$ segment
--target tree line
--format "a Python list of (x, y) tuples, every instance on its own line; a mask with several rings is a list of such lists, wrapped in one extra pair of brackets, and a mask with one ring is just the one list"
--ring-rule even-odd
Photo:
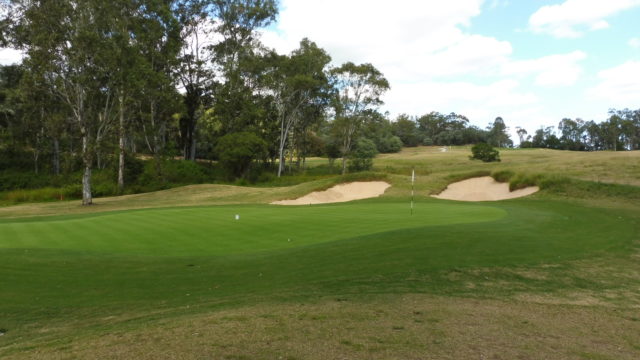
[(578, 119), (563, 118), (556, 128), (551, 126), (537, 129), (533, 135), (529, 135), (525, 129), (518, 128), (517, 133), (520, 138), (520, 148), (546, 148), (563, 150), (588, 151), (610, 150), (614, 151), (627, 150), (640, 150), (640, 109), (636, 110), (625, 109), (621, 110), (611, 109), (608, 118), (600, 123)]

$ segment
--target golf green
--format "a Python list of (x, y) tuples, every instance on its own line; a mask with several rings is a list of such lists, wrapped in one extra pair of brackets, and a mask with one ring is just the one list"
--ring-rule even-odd
[(400, 229), (492, 221), (505, 216), (505, 211), (494, 207), (473, 205), (431, 204), (412, 215), (407, 203), (377, 202), (362, 202), (357, 204), (314, 206), (271, 206), (265, 205), (225, 206), (128, 211), (88, 216), (62, 217), (0, 223), (0, 248), (63, 249), (109, 253), (180, 256), (197, 255), (219, 255), (261, 251), (327, 242)]

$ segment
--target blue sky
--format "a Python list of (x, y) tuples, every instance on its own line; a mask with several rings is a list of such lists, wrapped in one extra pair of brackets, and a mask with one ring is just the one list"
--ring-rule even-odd
[(307, 37), (328, 51), (337, 65), (345, 61), (371, 62), (387, 76), (392, 87), (382, 108), (393, 116), (402, 113), (420, 115), (433, 111), (462, 113), (468, 116), (474, 125), (484, 127), (497, 116), (503, 117), (513, 133), (518, 125), (531, 133), (541, 126), (555, 126), (564, 117), (601, 121), (605, 119), (609, 108), (640, 108), (640, 0), (453, 0), (448, 2), (427, 0), (327, 0), (320, 2), (304, 0), (282, 0), (279, 22), (263, 33), (263, 42), (283, 53), (293, 50), (301, 38)]

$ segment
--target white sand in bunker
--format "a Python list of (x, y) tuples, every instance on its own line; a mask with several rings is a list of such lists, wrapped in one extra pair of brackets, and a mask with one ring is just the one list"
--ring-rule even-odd
[(295, 200), (285, 200), (273, 202), (272, 204), (281, 205), (299, 205), (320, 204), (344, 202), (369, 198), (377, 197), (383, 194), (391, 185), (385, 182), (379, 181), (373, 181), (369, 182), (355, 182), (337, 185), (327, 190), (323, 191), (313, 192)]
[(444, 191), (437, 195), (432, 195), (433, 197), (442, 199), (464, 201), (496, 201), (516, 198), (528, 196), (540, 190), (537, 186), (511, 191), (510, 192), (508, 183), (500, 183), (494, 180), (491, 176), (473, 178), (450, 184)]

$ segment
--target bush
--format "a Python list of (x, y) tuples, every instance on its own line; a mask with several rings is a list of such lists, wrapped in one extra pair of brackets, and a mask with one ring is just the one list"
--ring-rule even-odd
[(377, 150), (375, 144), (370, 139), (362, 138), (358, 140), (355, 148), (350, 157), (348, 167), (350, 171), (359, 171), (370, 170), (373, 164), (373, 158), (377, 155)]
[(342, 155), (341, 149), (339, 145), (338, 145), (336, 141), (329, 141), (325, 143), (325, 153), (327, 156), (329, 161), (330, 167), (333, 167), (333, 165), (336, 159), (341, 157)]
[(383, 138), (378, 141), (377, 148), (378, 152), (383, 153), (397, 153), (402, 149), (403, 143), (399, 137), (395, 136), (388, 136), (390, 137)]
[(478, 143), (472, 147), (471, 152), (472, 150), (472, 156), (469, 158), (472, 159), (482, 160), (484, 162), (489, 162), (500, 161), (499, 152), (490, 145), (485, 143)]
[(236, 177), (244, 177), (249, 168), (254, 160), (262, 159), (268, 155), (268, 147), (266, 142), (255, 134), (247, 132), (230, 133), (224, 136), (219, 139), (216, 149), (221, 165), (231, 174)]
[(138, 178), (138, 183), (150, 190), (154, 190), (166, 188), (165, 184), (193, 184), (202, 183), (207, 181), (207, 176), (202, 165), (192, 161), (176, 160), (162, 160), (160, 164), (160, 174), (158, 174), (158, 167), (155, 161), (147, 161), (144, 165), (144, 169), (142, 173)]

